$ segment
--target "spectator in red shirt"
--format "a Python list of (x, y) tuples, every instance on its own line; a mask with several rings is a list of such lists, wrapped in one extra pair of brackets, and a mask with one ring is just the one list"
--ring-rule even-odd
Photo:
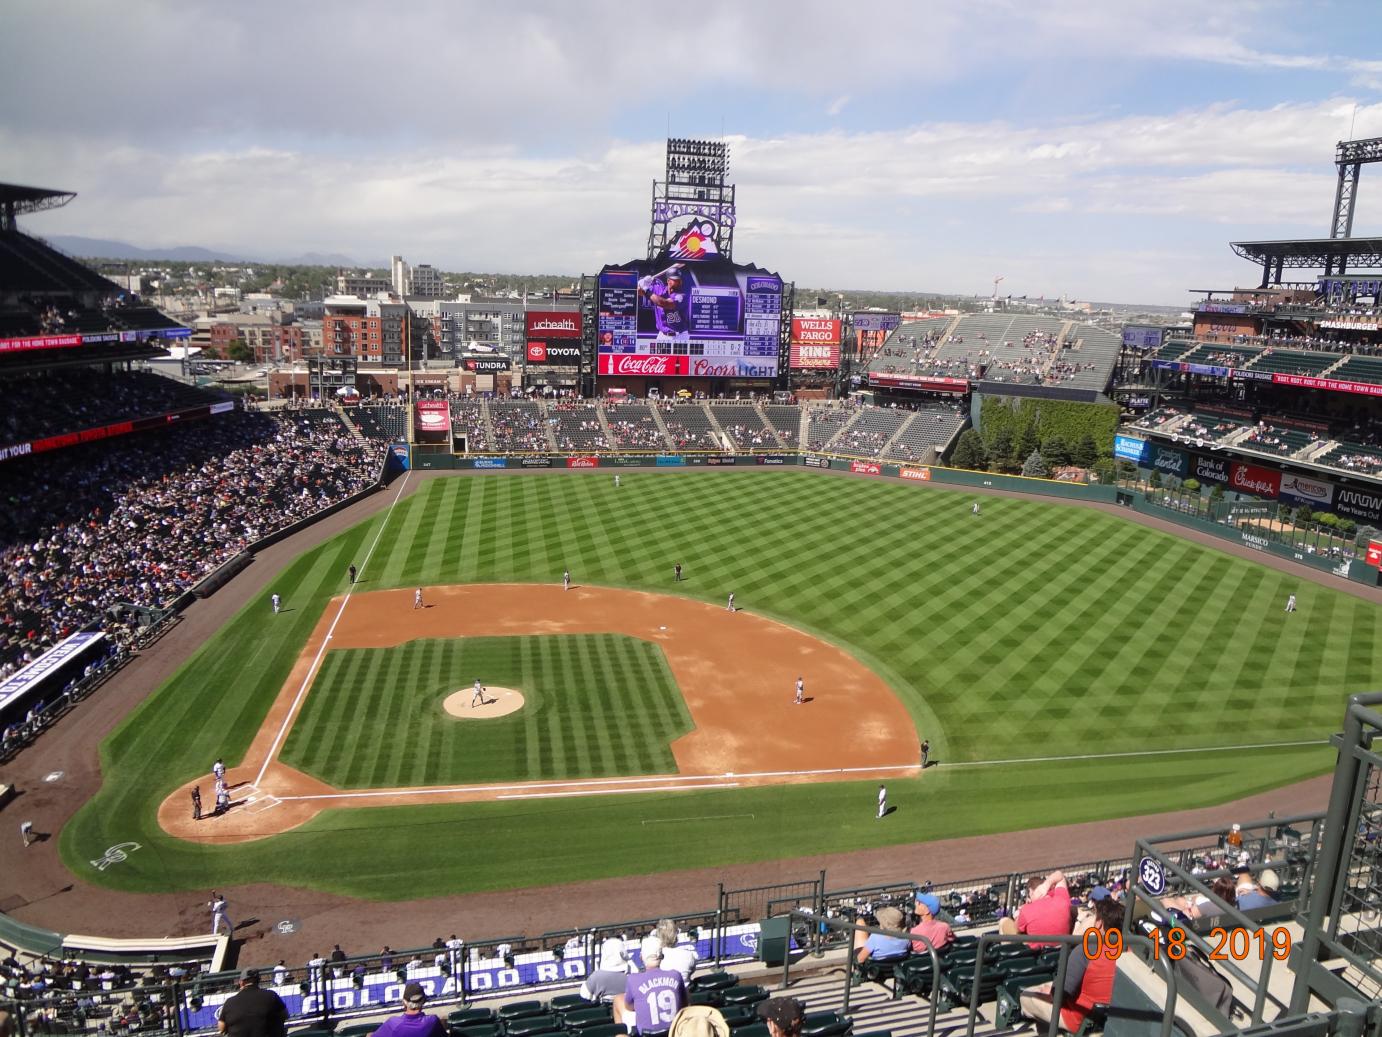
[[(939, 898), (932, 894), (917, 892), (915, 899), (915, 909), (920, 922), (909, 931), (913, 936), (926, 938), (938, 953), (942, 953), (954, 940), (954, 933), (949, 925), (935, 917), (941, 908)], [(912, 953), (928, 954), (927, 945), (920, 939), (914, 939), (911, 944)]]
[[(1041, 881), (1033, 877), (1028, 880), (1029, 890), (1028, 901), (1018, 912), (1016, 920), (1018, 933), (1033, 935), (1068, 935), (1072, 934), (1075, 917), (1070, 894), (1063, 872), (1058, 869)], [(1049, 947), (1056, 944), (1036, 942), (1030, 945), (1035, 948)]]
[[(1081, 946), (1072, 950), (1067, 965), (1061, 1011), (1061, 1029), (1076, 1033), (1095, 1005), (1110, 1004), (1118, 961), (1101, 954), (1089, 959)], [(1022, 992), (1020, 1002), (1023, 1015), (1042, 1023), (1050, 1023), (1053, 1004), (1052, 985), (1048, 983)], [(1090, 928), (1101, 932), (1119, 930), (1122, 924), (1123, 906), (1110, 898), (1096, 902), (1094, 906), (1094, 923)]]

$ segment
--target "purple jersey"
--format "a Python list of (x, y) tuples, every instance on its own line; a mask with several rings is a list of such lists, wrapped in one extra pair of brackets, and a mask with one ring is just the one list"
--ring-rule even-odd
[(640, 973), (631, 974), (627, 977), (624, 990), (625, 1003), (635, 1012), (637, 1029), (641, 1033), (660, 1033), (668, 1030), (680, 1009), (686, 1005), (687, 999), (684, 982), (680, 974), (674, 971), (662, 969), (653, 969)]
[[(659, 335), (676, 336), (689, 333), (690, 327), (689, 305), (690, 301), (689, 293), (682, 291), (674, 292), (667, 288), (655, 285), (651, 295), (655, 320)], [(674, 308), (665, 308), (655, 302), (659, 299), (666, 300), (675, 304)]]

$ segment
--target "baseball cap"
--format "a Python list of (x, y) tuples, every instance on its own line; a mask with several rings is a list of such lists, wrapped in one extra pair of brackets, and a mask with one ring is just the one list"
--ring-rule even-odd
[(403, 994), (403, 1001), (421, 1003), (426, 1001), (426, 991), (420, 983), (414, 981), (407, 984), (404, 989)]
[(789, 1029), (796, 1027), (805, 1017), (804, 1003), (794, 998), (786, 997), (776, 997), (764, 1001), (758, 1004), (757, 1013), (763, 1020), (773, 1022), (780, 1028)]
[(241, 972), (240, 979), (243, 982), (258, 982), (260, 979), (260, 971), (256, 968), (246, 968)]
[(936, 915), (940, 910), (940, 899), (933, 894), (925, 893), (918, 893), (915, 897), (916, 902), (924, 905), (932, 915)]
[(654, 935), (649, 935), (642, 940), (640, 946), (640, 958), (646, 964), (651, 959), (662, 960), (664, 946), (660, 938)]
[(1111, 896), (1110, 888), (1100, 885), (1093, 887), (1088, 898), (1095, 902), (1107, 899)]

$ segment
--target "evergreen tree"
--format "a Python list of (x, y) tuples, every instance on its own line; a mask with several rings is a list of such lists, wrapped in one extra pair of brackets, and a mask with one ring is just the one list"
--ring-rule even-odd
[(971, 428), (963, 432), (959, 438), (952, 457), (951, 463), (954, 467), (978, 470), (985, 469), (987, 460), (982, 440), (978, 432)]
[(1030, 477), (1049, 477), (1050, 471), (1040, 451), (1034, 450), (1027, 458), (1022, 468), (1022, 475)]

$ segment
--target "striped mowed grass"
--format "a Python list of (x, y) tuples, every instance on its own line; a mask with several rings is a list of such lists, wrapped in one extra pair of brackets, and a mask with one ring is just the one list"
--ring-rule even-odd
[[(1333, 763), (1328, 747), (1280, 747), (1274, 744), (1324, 738), (1338, 726), (1347, 694), (1382, 686), (1382, 611), (1359, 598), (1095, 511), (1024, 499), (989, 498), (976, 518), (965, 493), (801, 472), (726, 471), (673, 473), (625, 472), (618, 490), (607, 475), (462, 476), (429, 480), (394, 508), (304, 553), (270, 583), (292, 611), (273, 617), (265, 599), (251, 603), (115, 730), (102, 747), (104, 786), (61, 833), (63, 858), (89, 880), (137, 890), (265, 878), (374, 898), (388, 869), (407, 870), (413, 896), (631, 873), (657, 858), (669, 829), (640, 819), (747, 813), (766, 819), (751, 826), (695, 821), (698, 839), (681, 843), (672, 868), (780, 858), (804, 846), (826, 852), (1207, 805), (1326, 771)], [(331, 597), (346, 590), (346, 566), (360, 562), (380, 531), (360, 589), (472, 582), (557, 582), (568, 567), (579, 584), (625, 586), (722, 603), (731, 590), (739, 603), (847, 648), (890, 682), (940, 763), (918, 779), (888, 783), (897, 823), (873, 822), (873, 789), (857, 782), (587, 798), (577, 808), (536, 801), (327, 812), (300, 830), (264, 842), (221, 847), (191, 846), (163, 835), (154, 813), (161, 798), (218, 757), (239, 761)], [(83, 863), (131, 838), (155, 850), (99, 874)], [(433, 863), (436, 836), (453, 836), (467, 848)], [(458, 867), (473, 853), (507, 859), (506, 869)], [(1082, 755), (1150, 752), (1166, 755), (1076, 760)], [(1262, 746), (1228, 752), (1180, 753), (1176, 750)], [(533, 849), (560, 842), (560, 860)], [(673, 584), (672, 565), (680, 562), (686, 579)], [(1282, 612), (1294, 591), (1299, 611)]]
[[(421, 639), (394, 648), (329, 651), (282, 752), (284, 762), (340, 788), (371, 788), (616, 776), (675, 772), (670, 742), (693, 729), (691, 716), (658, 645), (616, 634)], [(452, 691), (468, 689), (474, 679), (523, 692), (524, 709), (508, 716), (478, 722), (446, 715), (441, 703)]]

